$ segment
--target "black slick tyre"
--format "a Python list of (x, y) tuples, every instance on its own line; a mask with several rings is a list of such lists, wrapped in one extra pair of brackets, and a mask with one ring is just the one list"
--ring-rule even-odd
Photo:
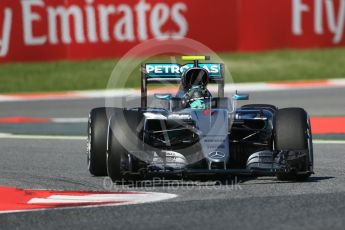
[(306, 158), (301, 162), (303, 171), (298, 172), (280, 173), (276, 176), (280, 180), (306, 180), (310, 177), (313, 164), (313, 155), (312, 142), (311, 129), (309, 119), (307, 113), (304, 109), (300, 108), (283, 108), (285, 109), (280, 109), (275, 113), (274, 124), (274, 128), (275, 132), (274, 141), (275, 150), (280, 151), (287, 151), (285, 150), (294, 151), (301, 151), (306, 153)]
[(109, 108), (101, 107), (92, 109), (89, 115), (88, 126), (88, 135), (87, 154), (88, 158), (87, 159), (89, 172), (95, 176), (107, 176), (106, 159), (107, 138), (108, 122), (109, 118), (113, 112), (119, 109), (115, 108)]

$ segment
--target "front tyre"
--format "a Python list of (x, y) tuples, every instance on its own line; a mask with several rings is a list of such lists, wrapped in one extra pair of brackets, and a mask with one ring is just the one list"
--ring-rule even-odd
[(299, 171), (290, 172), (286, 173), (279, 173), (276, 177), (280, 180), (307, 180), (312, 173), (313, 169), (313, 149), (312, 142), (311, 127), (308, 115), (304, 109), (300, 108), (283, 108), (285, 109), (280, 109), (275, 113), (274, 124), (275, 129), (274, 144), (275, 150), (280, 151), (298, 151), (306, 153), (306, 157), (301, 159), (300, 164), (301, 166)]
[(136, 162), (134, 158), (130, 153), (130, 151), (135, 151), (141, 149), (137, 146), (140, 146), (138, 135), (140, 128), (141, 121), (142, 117), (138, 111), (121, 110), (116, 112), (111, 118), (109, 122), (108, 133), (108, 144), (106, 158), (107, 171), (108, 175), (114, 183), (123, 180), (126, 172), (133, 172)]
[(92, 109), (89, 115), (88, 126), (88, 133), (87, 154), (88, 158), (87, 159), (89, 172), (95, 176), (107, 176), (106, 161), (107, 132), (108, 128), (108, 119), (114, 111), (119, 110), (116, 108), (109, 108), (101, 107)]

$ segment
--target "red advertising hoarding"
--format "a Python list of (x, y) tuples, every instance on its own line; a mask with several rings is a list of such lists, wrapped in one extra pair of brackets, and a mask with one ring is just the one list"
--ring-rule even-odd
[(125, 53), (131, 48), (143, 41), (154, 39), (160, 40), (189, 38), (199, 41), (217, 52), (238, 51), (258, 51), (285, 48), (304, 48), (345, 46), (344, 32), (345, 16), (345, 0), (219, 0), (215, 1), (193, 0), (23, 0), (0, 0), (0, 62), (57, 60), (66, 59), (71, 60), (119, 57)]
[(315, 48), (345, 46), (345, 1), (343, 0), (248, 0), (239, 0), (239, 18), (238, 43), (236, 50), (243, 51), (258, 51), (287, 48)]

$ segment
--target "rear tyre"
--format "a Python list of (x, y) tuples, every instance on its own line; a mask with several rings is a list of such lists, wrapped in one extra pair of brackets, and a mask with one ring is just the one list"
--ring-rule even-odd
[(140, 141), (138, 137), (141, 127), (139, 127), (142, 118), (139, 111), (132, 111), (122, 110), (116, 112), (111, 118), (109, 122), (108, 135), (108, 144), (106, 158), (107, 171), (108, 175), (114, 183), (123, 180), (126, 172), (133, 172), (135, 165), (135, 161), (134, 157), (129, 152), (139, 150)]
[(102, 107), (93, 109), (92, 109), (89, 115), (88, 126), (88, 138), (87, 153), (88, 157), (87, 159), (89, 172), (95, 176), (107, 176), (106, 161), (106, 153), (107, 139), (108, 119), (111, 115), (117, 108), (106, 108)]
[(286, 108), (284, 109), (280, 109), (276, 112), (274, 121), (275, 133), (274, 142), (275, 150), (284, 150), (299, 151), (304, 152), (308, 155), (299, 163), (302, 165), (301, 175), (296, 173), (298, 172), (280, 173), (276, 176), (280, 180), (307, 180), (310, 176), (313, 169), (313, 154), (312, 143), (311, 128), (309, 120), (307, 113), (304, 109), (300, 108)]

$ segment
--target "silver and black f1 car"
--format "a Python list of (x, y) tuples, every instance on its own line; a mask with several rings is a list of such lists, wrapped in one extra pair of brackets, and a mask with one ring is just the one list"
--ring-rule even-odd
[[(170, 175), (185, 178), (201, 177), (209, 175), (218, 176), (241, 175), (269, 175), (276, 176), (282, 180), (306, 180), (313, 172), (313, 148), (310, 121), (307, 112), (301, 108), (288, 108), (278, 109), (275, 105), (263, 104), (249, 104), (235, 109), (235, 100), (249, 100), (249, 95), (236, 93), (230, 98), (224, 97), (224, 71), (223, 64), (217, 63), (199, 63), (210, 58), (205, 56), (184, 56), (181, 60), (193, 62), (183, 65), (162, 63), (148, 64), (142, 65), (141, 82), (141, 107), (128, 109), (106, 107), (91, 109), (88, 125), (88, 167), (91, 174), (97, 176), (108, 176), (114, 181), (122, 180), (134, 176), (145, 179), (151, 176), (166, 176)], [(175, 95), (169, 94), (156, 94), (153, 96), (164, 104), (163, 108), (154, 108), (147, 106), (147, 90), (148, 84), (179, 83), (179, 90)], [(208, 84), (217, 84), (217, 95), (212, 95), (208, 88)]]

